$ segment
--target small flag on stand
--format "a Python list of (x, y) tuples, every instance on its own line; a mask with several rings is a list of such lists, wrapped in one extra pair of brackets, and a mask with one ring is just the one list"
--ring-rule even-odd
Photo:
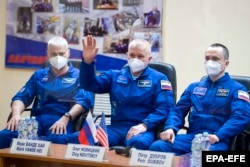
[(105, 116), (103, 112), (102, 115), (100, 123), (97, 130), (96, 137), (99, 143), (104, 147), (106, 147), (107, 150), (109, 150), (109, 145), (107, 132), (106, 123)]
[(97, 132), (96, 127), (93, 120), (91, 112), (89, 112), (87, 116), (85, 121), (84, 122), (82, 127), (78, 136), (78, 139), (80, 144), (89, 145), (95, 145), (96, 141), (97, 143), (98, 141), (96, 138), (96, 134)]

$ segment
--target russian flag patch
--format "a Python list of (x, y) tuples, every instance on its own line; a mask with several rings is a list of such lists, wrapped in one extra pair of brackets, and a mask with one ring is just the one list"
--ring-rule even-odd
[(161, 80), (161, 89), (166, 90), (172, 90), (172, 87), (170, 82), (165, 80)]
[(249, 95), (247, 92), (240, 90), (238, 92), (238, 98), (244, 100), (248, 101), (249, 102), (250, 102)]

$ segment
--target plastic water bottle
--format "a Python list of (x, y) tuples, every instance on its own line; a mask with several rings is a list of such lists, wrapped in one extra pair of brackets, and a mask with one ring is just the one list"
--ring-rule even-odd
[(31, 118), (31, 122), (30, 120), (32, 128), (31, 135), (31, 139), (33, 140), (37, 140), (38, 136), (37, 131), (38, 133), (38, 123), (35, 116), (32, 116)]
[(207, 151), (208, 151), (210, 147), (210, 143), (208, 135), (209, 135), (208, 132), (203, 132), (202, 137), (202, 150)]
[(27, 139), (32, 139), (32, 126), (30, 117), (26, 117), (25, 119), (25, 123), (27, 131)]
[(18, 124), (18, 130), (17, 128), (18, 134), (18, 138), (21, 139), (26, 139), (27, 135), (26, 137), (26, 132), (25, 119), (23, 118), (21, 118)]
[(201, 167), (201, 159), (202, 143), (202, 134), (196, 134), (193, 140), (192, 141), (192, 145), (191, 149), (192, 153), (191, 160), (191, 167)]

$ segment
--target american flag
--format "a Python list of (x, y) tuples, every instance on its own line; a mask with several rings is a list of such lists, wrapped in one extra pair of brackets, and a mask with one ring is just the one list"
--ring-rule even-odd
[(104, 113), (102, 113), (102, 115), (100, 123), (97, 130), (96, 137), (99, 143), (104, 147), (106, 147), (107, 151), (109, 148), (108, 136), (107, 133), (106, 122)]

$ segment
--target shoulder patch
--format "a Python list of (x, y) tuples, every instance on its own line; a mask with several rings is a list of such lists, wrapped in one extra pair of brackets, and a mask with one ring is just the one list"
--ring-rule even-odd
[(207, 88), (203, 87), (195, 87), (193, 91), (193, 94), (204, 96), (206, 94)]
[(166, 90), (172, 90), (171, 82), (166, 80), (161, 80), (161, 89)]
[(126, 84), (128, 83), (128, 78), (126, 76), (120, 75), (119, 75), (117, 79), (117, 83), (121, 83)]
[(240, 90), (238, 90), (238, 98), (243, 100), (247, 100), (245, 101), (250, 102), (249, 95), (247, 92)]
[(48, 81), (48, 77), (47, 76), (43, 78), (42, 77), (42, 82), (47, 82)]

